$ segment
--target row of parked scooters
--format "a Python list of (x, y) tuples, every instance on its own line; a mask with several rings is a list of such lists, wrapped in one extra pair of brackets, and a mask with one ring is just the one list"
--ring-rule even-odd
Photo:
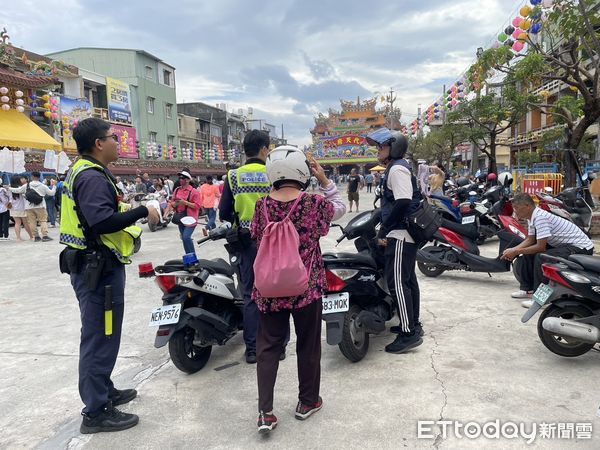
[[(450, 191), (453, 197), (446, 198), (434, 197), (430, 201), (442, 217), (442, 224), (433, 242), (420, 250), (417, 257), (419, 270), (428, 277), (436, 277), (448, 270), (462, 270), (487, 273), (509, 271), (512, 263), (499, 259), (505, 249), (519, 244), (526, 236), (527, 232), (514, 217), (508, 189), (513, 181), (509, 173), (499, 174), (497, 185), (488, 188), (484, 185), (464, 185)], [(539, 317), (537, 327), (540, 340), (553, 353), (568, 357), (579, 356), (594, 348), (600, 341), (600, 258), (586, 255), (573, 255), (566, 259), (544, 255), (543, 273), (549, 282), (540, 286), (533, 295), (533, 303), (523, 317), (521, 322), (526, 323), (539, 311), (544, 308)], [(578, 225), (587, 235), (590, 231), (594, 204), (589, 189), (589, 181), (594, 177), (583, 175), (579, 187), (569, 188), (554, 196), (547, 190), (536, 194), (539, 207)], [(488, 258), (480, 256), (478, 245), (489, 235), (490, 226), (500, 240), (497, 258)], [(512, 264), (517, 266), (522, 261), (518, 257)]]
[[(238, 256), (229, 245), (224, 245), (230, 259), (199, 259), (194, 255), (187, 255), (182, 259), (170, 260), (155, 268), (149, 263), (140, 265), (140, 277), (153, 277), (163, 293), (162, 305), (152, 310), (149, 326), (157, 327), (155, 347), (168, 346), (171, 359), (177, 368), (188, 373), (196, 372), (206, 366), (214, 345), (224, 345), (243, 328), (243, 300), (236, 277)], [(323, 253), (328, 287), (323, 299), (323, 319), (326, 325), (327, 344), (337, 346), (349, 361), (358, 362), (368, 354), (370, 335), (382, 333), (396, 312), (385, 280), (383, 255), (376, 238), (381, 221), (381, 210), (374, 205), (374, 209), (357, 214), (345, 227), (334, 225), (342, 231), (337, 243), (345, 239), (353, 241), (356, 251)], [(512, 180), (509, 174), (500, 174), (497, 186), (456, 186), (449, 202), (459, 213), (454, 220), (442, 211), (442, 224), (432, 241), (418, 251), (418, 269), (428, 277), (437, 277), (446, 271), (455, 270), (492, 273), (509, 271), (512, 264), (499, 258), (504, 249), (518, 244), (526, 237), (527, 231), (513, 216), (509, 190)], [(534, 294), (534, 303), (522, 320), (527, 321), (544, 306), (538, 325), (540, 339), (552, 352), (565, 356), (577, 356), (591, 349), (600, 339), (600, 258), (578, 255), (566, 260), (554, 259), (544, 266), (544, 271), (550, 282)], [(567, 190), (553, 198), (547, 193), (540, 194), (540, 203), (552, 204), (569, 213), (571, 220), (583, 220), (589, 229), (592, 208), (586, 186), (582, 185), (579, 189)], [(497, 258), (482, 257), (478, 248), (484, 226), (493, 227), (494, 232), (487, 232), (486, 237), (498, 236), (500, 244)], [(236, 238), (227, 225), (211, 230), (210, 235), (198, 241), (199, 245)]]

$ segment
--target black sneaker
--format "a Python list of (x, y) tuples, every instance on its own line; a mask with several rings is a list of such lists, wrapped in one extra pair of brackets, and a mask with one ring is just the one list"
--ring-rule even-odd
[(310, 405), (306, 405), (299, 401), (296, 408), (295, 414), (295, 418), (299, 420), (304, 420), (311, 416), (322, 408), (323, 404), (322, 398), (319, 396), (317, 403)]
[(259, 415), (257, 423), (258, 427), (258, 432), (261, 434), (266, 434), (276, 428), (277, 424), (277, 417), (272, 414), (267, 414), (261, 411)]
[[(415, 326), (415, 331), (420, 337), (424, 336), (424, 332), (422, 323), (421, 322), (417, 322)], [(391, 333), (399, 334), (402, 332), (400, 326), (393, 326), (389, 328)]]
[(48, 236), (45, 236), (40, 239), (44, 242), (52, 241), (53, 239)]
[(39, 237), (35, 237), (34, 241), (36, 242), (40, 242), (42, 241), (41, 237), (37, 236)]
[(125, 404), (136, 398), (138, 392), (134, 389), (128, 389), (120, 390), (114, 389), (109, 395), (109, 400), (112, 402), (113, 406), (117, 406)]
[(121, 431), (132, 427), (138, 424), (140, 418), (136, 415), (122, 412), (115, 408), (109, 403), (109, 405), (103, 408), (99, 415), (93, 417), (83, 414), (83, 420), (79, 430), (83, 434), (89, 434), (101, 432), (108, 432)]
[(254, 351), (247, 351), (245, 357), (246, 355), (246, 362), (249, 364), (255, 364), (257, 361), (256, 352)]
[(423, 343), (423, 339), (415, 332), (411, 334), (399, 334), (393, 342), (385, 347), (385, 351), (389, 353), (399, 354), (403, 353), (420, 345)]

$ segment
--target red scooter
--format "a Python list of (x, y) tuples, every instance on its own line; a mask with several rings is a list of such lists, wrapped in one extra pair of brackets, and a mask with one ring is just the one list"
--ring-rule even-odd
[(498, 219), (501, 229), (497, 234), (500, 241), (498, 258), (490, 258), (481, 256), (476, 241), (479, 234), (476, 220), (471, 224), (459, 224), (444, 220), (435, 237), (433, 245), (424, 247), (417, 252), (417, 264), (421, 272), (428, 277), (437, 277), (447, 270), (462, 270), (476, 272), (493, 273), (510, 271), (511, 263), (500, 258), (505, 249), (516, 246), (526, 238), (527, 232), (512, 215), (512, 205), (505, 195), (492, 208), (492, 212)]

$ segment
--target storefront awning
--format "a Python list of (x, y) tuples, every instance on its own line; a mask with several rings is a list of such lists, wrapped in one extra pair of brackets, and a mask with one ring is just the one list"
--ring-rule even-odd
[(25, 115), (13, 109), (6, 111), (0, 110), (0, 147), (8, 146), (11, 147), (30, 148), (44, 150), (55, 150), (59, 151), (63, 148), (59, 143), (33, 122)]

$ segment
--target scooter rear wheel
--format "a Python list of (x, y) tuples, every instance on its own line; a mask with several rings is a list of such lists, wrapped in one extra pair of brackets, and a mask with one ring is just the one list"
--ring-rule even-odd
[(367, 354), (369, 346), (369, 334), (363, 331), (358, 330), (355, 325), (355, 320), (362, 310), (358, 305), (351, 305), (344, 318), (342, 340), (338, 345), (342, 354), (349, 360), (352, 362), (357, 362), (363, 359), (366, 354)]
[[(437, 277), (441, 275), (446, 270), (444, 267), (440, 266), (434, 264), (417, 261), (417, 265), (419, 269), (425, 276), (430, 277)], [(439, 253), (440, 249), (435, 246), (429, 246), (421, 249), (420, 251), (427, 253)]]
[(556, 335), (544, 329), (541, 325), (546, 317), (554, 317), (566, 319), (576, 319), (590, 316), (592, 313), (586, 308), (574, 305), (562, 307), (551, 305), (540, 315), (537, 325), (538, 335), (545, 347), (555, 354), (566, 357), (575, 357), (583, 355), (593, 348), (594, 344), (580, 341), (570, 337), (564, 337)]
[(169, 354), (174, 365), (180, 370), (186, 373), (192, 374), (202, 369), (207, 363), (211, 354), (212, 346), (204, 347), (195, 346), (193, 342), (195, 336), (195, 332), (193, 328), (185, 327), (174, 334), (169, 341)]

